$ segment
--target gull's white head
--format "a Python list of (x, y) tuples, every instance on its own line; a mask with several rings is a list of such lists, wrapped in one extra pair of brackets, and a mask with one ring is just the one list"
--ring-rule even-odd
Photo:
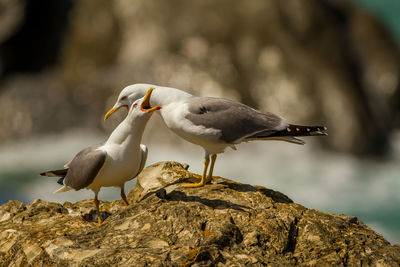
[[(132, 85), (125, 88), (121, 92), (115, 105), (105, 114), (104, 121), (112, 114), (122, 107), (128, 108), (128, 112), (132, 111), (138, 114), (142, 114), (142, 115), (150, 113), (150, 114), (156, 110), (160, 110), (161, 106), (150, 107), (150, 101), (151, 94), (155, 87), (149, 87), (148, 85), (140, 84), (135, 84), (137, 85)], [(147, 88), (144, 94), (142, 88)], [(137, 86), (141, 86), (141, 88), (137, 88)]]

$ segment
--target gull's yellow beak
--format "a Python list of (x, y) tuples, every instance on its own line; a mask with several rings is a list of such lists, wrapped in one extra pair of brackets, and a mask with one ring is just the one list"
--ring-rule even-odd
[(156, 110), (160, 110), (161, 108), (161, 106), (151, 107), (150, 102), (150, 98), (151, 94), (154, 89), (155, 88), (150, 88), (146, 93), (146, 94), (142, 102), (141, 107), (141, 111), (146, 112), (151, 112)]
[(122, 107), (126, 107), (128, 110), (129, 113), (129, 107), (126, 105), (122, 105), (118, 107), (114, 107), (109, 110), (104, 117), (104, 120), (108, 120), (106, 119), (113, 114), (115, 112)]
[[(161, 109), (161, 106), (151, 107), (150, 102), (150, 98), (151, 94), (154, 89), (155, 88), (150, 88), (146, 93), (143, 100), (141, 105), (140, 106), (141, 111), (146, 112), (150, 112)], [(107, 120), (108, 116), (109, 117), (115, 112), (122, 107), (126, 107), (129, 113), (129, 106), (127, 105), (122, 105), (120, 104), (119, 106), (115, 106), (108, 111), (104, 117), (104, 120)], [(119, 101), (118, 103), (115, 105), (118, 105)]]

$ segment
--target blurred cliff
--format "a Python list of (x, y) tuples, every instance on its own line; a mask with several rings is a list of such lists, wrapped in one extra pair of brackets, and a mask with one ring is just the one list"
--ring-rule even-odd
[(330, 149), (362, 155), (386, 155), (390, 150), (391, 135), (400, 125), (400, 62), (399, 49), (394, 40), (378, 20), (347, 0), (230, 1), (226, 0), (165, 1), (157, 0), (136, 1), (120, 0), (56, 0), (0, 0), (0, 138), (0, 143), (15, 141), (35, 135), (59, 133), (69, 128), (83, 127), (102, 131), (109, 130), (101, 117), (113, 104), (120, 90), (127, 85), (139, 82), (145, 82), (180, 88), (196, 94), (232, 98), (265, 111), (275, 112), (295, 123), (326, 124), (329, 129), (329, 137), (320, 141)]

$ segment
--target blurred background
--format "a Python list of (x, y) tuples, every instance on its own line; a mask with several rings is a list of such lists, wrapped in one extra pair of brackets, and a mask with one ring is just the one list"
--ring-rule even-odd
[[(400, 243), (400, 2), (396, 0), (256, 0), (252, 1), (210, 0), (136, 0), (0, 0), (0, 205), (13, 198), (27, 203), (37, 198), (61, 202), (93, 197), (93, 192), (84, 190), (53, 195), (58, 186), (53, 179), (38, 176), (41, 171), (61, 167), (83, 148), (104, 140), (126, 114), (121, 110), (104, 123), (103, 116), (114, 103), (121, 89), (132, 83), (150, 83), (179, 88), (197, 95), (231, 98), (259, 109), (280, 114), (295, 124), (323, 124), (329, 128), (329, 137), (306, 138), (307, 146), (300, 146), (272, 141), (242, 144), (237, 151), (229, 150), (218, 158), (214, 173), (240, 182), (260, 185), (285, 193), (297, 203), (323, 211), (356, 216), (393, 243)], [(158, 161), (172, 160), (190, 164), (190, 171), (201, 173), (203, 161), (203, 149), (184, 141), (168, 131), (156, 114), (147, 127), (143, 141), (149, 148), (148, 165)], [(100, 199), (110, 200), (119, 199), (119, 190), (111, 188), (101, 190)], [(133, 180), (125, 187), (127, 192), (135, 184)]]

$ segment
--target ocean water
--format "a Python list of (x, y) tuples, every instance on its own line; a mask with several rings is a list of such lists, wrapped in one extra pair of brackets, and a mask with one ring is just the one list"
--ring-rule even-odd
[[(286, 194), (294, 201), (306, 207), (337, 214), (344, 214), (356, 216), (391, 242), (400, 244), (400, 142), (394, 144), (395, 149), (392, 160), (383, 162), (360, 160), (348, 155), (344, 155), (321, 150), (309, 137), (305, 146), (273, 141), (265, 142), (252, 142), (239, 145), (237, 151), (229, 149), (217, 158), (214, 174), (240, 182), (255, 185), (261, 185)], [(4, 145), (0, 147), (0, 205), (11, 199), (15, 199), (28, 203), (38, 198), (62, 203), (66, 201), (74, 202), (82, 199), (93, 198), (93, 192), (86, 190), (65, 192), (57, 195), (52, 193), (60, 187), (54, 178), (42, 177), (38, 174), (46, 170), (61, 167), (84, 147), (102, 141), (105, 136), (81, 131), (74, 131), (54, 136), (37, 138), (16, 144)], [(189, 164), (192, 172), (202, 173), (203, 165), (203, 153), (202, 149), (189, 143), (179, 143), (178, 145), (150, 143), (147, 165), (160, 161), (176, 161)], [(103, 188), (99, 195), (99, 199), (112, 201), (120, 198), (118, 188)], [(126, 193), (134, 186), (135, 181), (131, 181), (125, 186)]]

